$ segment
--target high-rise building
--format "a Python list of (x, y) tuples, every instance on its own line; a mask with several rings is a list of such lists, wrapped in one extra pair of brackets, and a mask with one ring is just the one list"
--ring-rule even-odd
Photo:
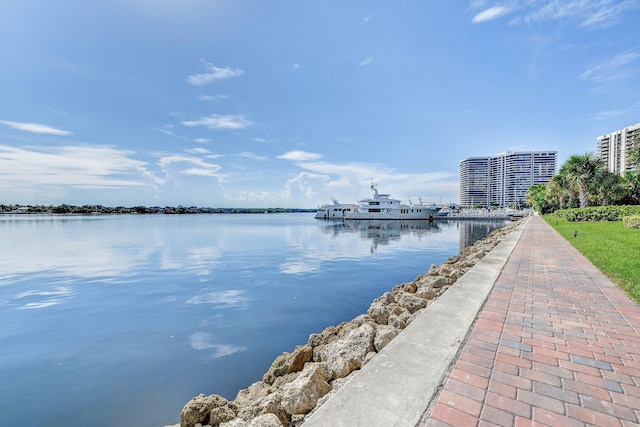
[(509, 207), (522, 207), (525, 203), (524, 199), (527, 191), (532, 185), (544, 184), (550, 181), (555, 174), (557, 163), (557, 151), (531, 151), (529, 152), (505, 152), (494, 156), (474, 157), (466, 158), (460, 161), (460, 206), (466, 208), (481, 207), (485, 208), (496, 207), (504, 208)]
[(605, 162), (609, 171), (622, 176), (626, 172), (634, 170), (634, 167), (628, 162), (628, 155), (630, 148), (636, 144), (640, 144), (640, 123), (636, 124), (597, 138), (598, 142), (598, 151), (599, 155)]

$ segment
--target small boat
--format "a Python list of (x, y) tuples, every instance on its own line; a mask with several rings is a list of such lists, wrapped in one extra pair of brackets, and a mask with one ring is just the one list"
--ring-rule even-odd
[(355, 210), (355, 206), (352, 204), (343, 204), (339, 203), (337, 199), (332, 197), (332, 203), (323, 205), (319, 207), (314, 217), (314, 218), (319, 219), (329, 220), (338, 219), (345, 219), (347, 214), (351, 213)]
[(360, 199), (354, 211), (345, 215), (345, 219), (350, 220), (394, 219), (417, 220), (432, 220), (441, 209), (441, 207), (435, 204), (425, 204), (421, 202), (418, 204), (404, 204), (400, 200), (394, 199), (388, 194), (383, 194), (378, 192), (375, 184), (371, 183), (372, 197)]

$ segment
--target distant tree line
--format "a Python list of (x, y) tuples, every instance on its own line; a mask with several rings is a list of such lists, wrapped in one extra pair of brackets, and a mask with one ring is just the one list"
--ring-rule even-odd
[(87, 205), (77, 206), (64, 204), (60, 205), (8, 205), (0, 204), (0, 213), (41, 214), (66, 214), (87, 215), (110, 214), (226, 214), (230, 213), (239, 214), (264, 213), (283, 213), (306, 212), (315, 212), (315, 209), (293, 208), (220, 208), (198, 207), (194, 206), (188, 207), (181, 206), (173, 207), (168, 206), (162, 207), (155, 206), (153, 207), (142, 206), (126, 207), (122, 206), (112, 207), (108, 207), (100, 205)]
[(628, 156), (628, 161), (633, 170), (626, 172), (622, 176), (609, 172), (603, 159), (591, 152), (571, 156), (561, 167), (558, 173), (547, 184), (531, 186), (524, 199), (540, 213), (549, 213), (560, 209), (583, 208), (596, 205), (600, 206), (615, 205), (640, 205), (640, 138), (636, 138), (632, 143)]

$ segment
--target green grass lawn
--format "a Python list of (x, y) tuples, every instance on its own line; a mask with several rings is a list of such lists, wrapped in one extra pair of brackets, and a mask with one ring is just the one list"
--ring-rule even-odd
[[(622, 222), (569, 222), (565, 219), (550, 215), (544, 215), (543, 218), (599, 269), (629, 295), (636, 303), (640, 306), (640, 229), (627, 229), (623, 227)], [(577, 237), (572, 236), (575, 229)]]

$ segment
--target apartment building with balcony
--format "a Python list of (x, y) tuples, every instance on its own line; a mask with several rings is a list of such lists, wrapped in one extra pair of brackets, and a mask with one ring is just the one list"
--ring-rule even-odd
[(629, 149), (636, 144), (640, 144), (640, 123), (597, 137), (598, 151), (599, 155), (604, 161), (609, 171), (622, 176), (627, 172), (635, 170), (634, 166), (629, 163), (628, 158)]
[(464, 208), (482, 207), (487, 208), (497, 207), (502, 208), (516, 208), (524, 206), (524, 200), (526, 192), (532, 185), (545, 184), (554, 176), (557, 166), (557, 151), (529, 151), (527, 152), (506, 152), (493, 156), (471, 157), (460, 160), (460, 205)]

